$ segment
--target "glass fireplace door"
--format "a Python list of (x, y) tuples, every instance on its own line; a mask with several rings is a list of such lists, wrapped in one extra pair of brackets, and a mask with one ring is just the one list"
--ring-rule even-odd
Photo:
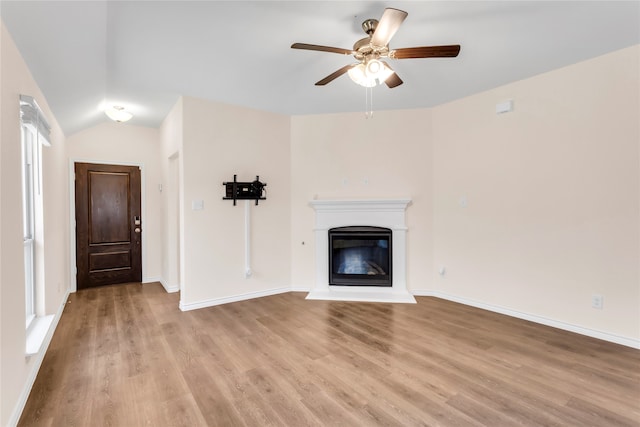
[(392, 234), (390, 229), (378, 227), (358, 226), (351, 227), (340, 227), (329, 230), (329, 285), (352, 286), (392, 286), (392, 247), (391, 243)]

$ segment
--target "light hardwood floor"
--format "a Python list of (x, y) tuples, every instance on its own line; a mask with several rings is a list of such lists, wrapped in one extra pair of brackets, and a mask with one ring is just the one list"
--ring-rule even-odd
[(640, 351), (434, 298), (419, 297), (417, 305), (306, 301), (304, 293), (290, 293), (187, 312), (178, 310), (178, 294), (166, 294), (158, 283), (119, 285), (81, 291), (70, 296), (20, 421), (21, 426), (349, 426), (416, 426), (421, 425), (468, 426), (640, 426)]

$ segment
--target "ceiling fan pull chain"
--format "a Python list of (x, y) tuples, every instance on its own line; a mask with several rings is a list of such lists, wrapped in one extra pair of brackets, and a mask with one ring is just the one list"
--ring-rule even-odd
[(373, 89), (372, 87), (368, 87), (366, 88), (365, 89), (365, 119), (369, 119), (373, 117)]

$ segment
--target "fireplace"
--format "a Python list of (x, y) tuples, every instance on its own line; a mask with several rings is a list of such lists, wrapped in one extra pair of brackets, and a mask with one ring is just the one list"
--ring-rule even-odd
[(328, 233), (329, 245), (329, 285), (338, 286), (375, 286), (392, 287), (392, 259), (391, 255), (392, 247), (392, 233), (390, 229), (381, 227), (361, 226), (348, 226), (329, 229)]
[[(407, 281), (407, 244), (406, 237), (408, 229), (405, 220), (405, 210), (412, 200), (404, 199), (317, 200), (311, 200), (310, 205), (315, 210), (315, 265), (316, 277), (315, 284), (308, 294), (307, 299), (403, 303), (416, 303), (415, 299), (408, 290)], [(360, 248), (360, 255), (355, 255), (348, 251), (342, 254), (338, 251), (335, 261), (332, 249), (330, 253), (330, 231), (334, 232), (333, 243), (338, 243), (338, 249), (350, 249), (349, 245)], [(388, 250), (388, 265), (374, 255), (369, 256), (369, 252), (380, 252), (376, 248), (383, 249), (386, 243)], [(348, 259), (351, 254), (356, 263), (340, 268), (340, 257)], [(355, 242), (345, 242), (345, 231), (356, 233)], [(342, 279), (365, 279), (367, 283), (346, 281)], [(358, 265), (358, 260), (363, 260), (367, 266)], [(355, 274), (344, 274), (353, 271), (360, 272)], [(332, 278), (334, 269), (337, 274)], [(369, 264), (365, 261), (369, 261), (376, 265)]]

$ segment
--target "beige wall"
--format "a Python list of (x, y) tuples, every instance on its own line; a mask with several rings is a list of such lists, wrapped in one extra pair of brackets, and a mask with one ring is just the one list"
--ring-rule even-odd
[[(440, 296), (609, 339), (640, 346), (639, 201), (639, 46), (610, 54), (431, 109), (376, 112), (373, 119), (366, 120), (362, 113), (292, 117), (291, 142), (292, 186), (292, 288), (309, 289), (314, 282), (313, 212), (307, 202), (313, 198), (361, 198), (410, 197), (414, 202), (408, 209), (408, 286), (416, 294)], [(495, 104), (513, 98), (515, 111), (496, 116)], [(598, 311), (590, 306), (593, 293), (604, 296), (604, 308)], [(444, 277), (437, 271), (444, 266)]]
[[(185, 96), (182, 101), (183, 116), (182, 167), (183, 192), (181, 198), (183, 205), (183, 253), (181, 307), (187, 309), (218, 302), (225, 298), (247, 294), (256, 295), (270, 291), (288, 289), (290, 282), (290, 164), (289, 159), (290, 119), (286, 116), (205, 101)], [(254, 274), (249, 278), (244, 278), (244, 200), (234, 207), (232, 201), (222, 200), (224, 193), (223, 181), (232, 181), (235, 173), (240, 181), (252, 181), (257, 174), (267, 184), (267, 199), (256, 206), (251, 203), (251, 267)], [(192, 210), (192, 202), (198, 200), (204, 201), (204, 210)]]
[(15, 422), (43, 356), (43, 352), (26, 359), (25, 303), (22, 222), (21, 171), (21, 148), (19, 106), (19, 94), (34, 96), (51, 126), (51, 146), (43, 149), (44, 239), (44, 304), (40, 304), (46, 314), (55, 314), (62, 308), (69, 281), (68, 260), (68, 196), (65, 163), (65, 144), (64, 137), (43, 96), (33, 79), (4, 25), (0, 23), (0, 120), (2, 124), (0, 138), (0, 307), (0, 426)]
[[(433, 109), (435, 192), (434, 196), (435, 252), (434, 266), (446, 266), (446, 275), (435, 280), (435, 289), (444, 294), (632, 339), (640, 340), (639, 213), (639, 50), (636, 46), (441, 106)], [(513, 98), (515, 107), (512, 113), (495, 115), (495, 103)], [(592, 294), (604, 295), (604, 309), (591, 309)], [(467, 197), (468, 207), (460, 206), (459, 199)]]
[(313, 286), (315, 278), (314, 252), (315, 248), (313, 233), (314, 223), (314, 213), (308, 202), (313, 199), (350, 198), (412, 198), (412, 203), (407, 210), (408, 242), (407, 283), (410, 290), (431, 287), (433, 254), (432, 206), (433, 165), (432, 111), (424, 110), (387, 111), (375, 112), (373, 119), (366, 119), (363, 113), (301, 116), (292, 117), (291, 145), (292, 195), (291, 201), (292, 255), (292, 288), (297, 289), (308, 289)]
[[(143, 282), (161, 280), (162, 270), (162, 236), (163, 212), (162, 195), (159, 186), (162, 182), (162, 178), (160, 158), (160, 132), (156, 129), (129, 125), (124, 123), (107, 122), (74, 134), (67, 139), (67, 153), (70, 161), (141, 165), (143, 174), (143, 186), (142, 190), (143, 208)], [(69, 175), (68, 168), (64, 174)], [(72, 167), (67, 162), (67, 168)]]

